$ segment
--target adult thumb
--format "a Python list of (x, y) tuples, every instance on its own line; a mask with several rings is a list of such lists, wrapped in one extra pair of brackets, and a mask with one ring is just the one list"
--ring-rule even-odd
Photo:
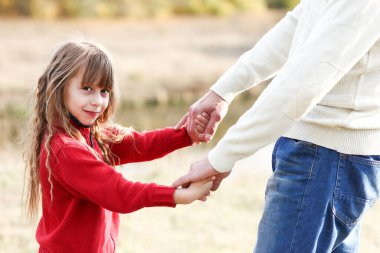
[(185, 188), (191, 183), (191, 179), (189, 175), (190, 174), (185, 174), (187, 175), (184, 175), (180, 177), (172, 183), (172, 187), (176, 188), (180, 186), (183, 186), (181, 187)]
[(186, 113), (176, 125), (174, 128), (177, 129), (179, 129), (185, 125), (187, 121), (188, 117), (188, 113)]

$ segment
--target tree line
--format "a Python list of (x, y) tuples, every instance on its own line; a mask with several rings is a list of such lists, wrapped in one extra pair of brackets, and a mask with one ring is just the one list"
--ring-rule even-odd
[(292, 9), (300, 0), (0, 0), (0, 15), (4, 17), (16, 17), (57, 18), (96, 17), (107, 18), (130, 17), (151, 17), (163, 15), (167, 16), (182, 15), (227, 15), (235, 12), (249, 10), (259, 10), (265, 8), (281, 8)]

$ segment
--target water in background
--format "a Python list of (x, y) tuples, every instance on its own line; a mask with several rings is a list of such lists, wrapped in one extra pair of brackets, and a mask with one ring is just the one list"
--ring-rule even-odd
[[(188, 110), (189, 105), (181, 105), (172, 106), (168, 105), (163, 105), (139, 107), (128, 107), (126, 108), (120, 107), (115, 116), (115, 122), (127, 127), (130, 126), (139, 131), (175, 126), (185, 114)], [(213, 146), (225, 133), (228, 128), (233, 125), (243, 112), (247, 110), (255, 101), (255, 97), (250, 97), (250, 99), (236, 99), (229, 107), (228, 113), (219, 126), (213, 141), (206, 146)]]

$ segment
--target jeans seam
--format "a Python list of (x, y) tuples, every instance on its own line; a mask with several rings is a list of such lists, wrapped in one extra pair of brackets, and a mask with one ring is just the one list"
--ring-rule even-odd
[(280, 137), (276, 142), (273, 149), (272, 154), (272, 158), (271, 156), (272, 162), (271, 160), (272, 164), (271, 164), (272, 166), (272, 170), (274, 173), (275, 169), (275, 162), (277, 155), (277, 150), (283, 137)]
[(289, 253), (291, 253), (293, 249), (294, 238), (298, 227), (299, 227), (299, 222), (301, 215), (303, 207), (305, 197), (309, 187), (309, 184), (313, 170), (316, 160), (318, 151), (317, 147), (315, 147), (314, 154), (314, 158), (312, 164), (310, 168), (306, 185), (302, 198), (298, 214), (294, 232), (292, 238), (289, 249)]
[(340, 166), (341, 166), (342, 155), (339, 156), (337, 171), (336, 169), (336, 175), (335, 184), (333, 192), (332, 201), (332, 210), (333, 216), (337, 218), (343, 225), (347, 227), (348, 225), (348, 224), (338, 217), (337, 213), (336, 212), (335, 205), (335, 201), (337, 192), (336, 192), (340, 182), (339, 181)]
[(377, 166), (380, 165), (380, 161), (376, 160), (367, 160), (363, 158), (359, 157), (356, 157), (351, 155), (351, 156), (348, 157), (348, 160), (353, 161), (357, 163), (359, 163), (363, 165), (373, 165)]

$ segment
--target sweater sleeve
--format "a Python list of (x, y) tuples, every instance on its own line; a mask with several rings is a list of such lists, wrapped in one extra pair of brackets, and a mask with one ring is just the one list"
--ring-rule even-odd
[(187, 133), (186, 129), (182, 128), (178, 130), (171, 128), (164, 128), (140, 133), (135, 131), (130, 135), (127, 136), (119, 143), (112, 144), (110, 147), (114, 155), (120, 159), (120, 164), (135, 162), (149, 161), (158, 158), (162, 157), (175, 150), (188, 146), (192, 144), (191, 140)]
[(127, 213), (135, 211), (144, 207), (161, 206), (175, 207), (173, 196), (175, 189), (171, 187), (162, 186), (152, 183), (148, 184), (137, 182), (131, 182), (126, 179), (112, 167), (103, 162), (99, 157), (88, 149), (77, 144), (66, 144), (60, 150), (56, 157), (56, 162), (53, 168), (53, 174), (57, 181), (71, 193), (76, 197), (88, 200), (93, 202), (100, 206), (109, 210), (121, 213)]
[(288, 57), (295, 29), (301, 12), (302, 6), (300, 3), (292, 12), (290, 12), (267, 33), (259, 40), (253, 48), (242, 55), (234, 65), (223, 74), (211, 88), (211, 89), (229, 103), (230, 103), (237, 94), (255, 85), (272, 78), (284, 64)]
[(234, 126), (230, 128), (226, 134), (213, 150), (209, 154), (209, 159), (214, 168), (221, 172), (231, 170), (236, 161), (251, 155), (261, 148), (273, 141), (288, 130), (295, 121), (299, 119), (321, 100), (326, 93), (367, 53), (380, 37), (380, 30), (378, 26), (380, 22), (380, 2), (376, 0), (357, 1), (345, 0), (335, 0), (328, 3), (323, 15), (303, 45), (294, 52), (278, 74), (264, 91), (253, 106), (242, 116)]

